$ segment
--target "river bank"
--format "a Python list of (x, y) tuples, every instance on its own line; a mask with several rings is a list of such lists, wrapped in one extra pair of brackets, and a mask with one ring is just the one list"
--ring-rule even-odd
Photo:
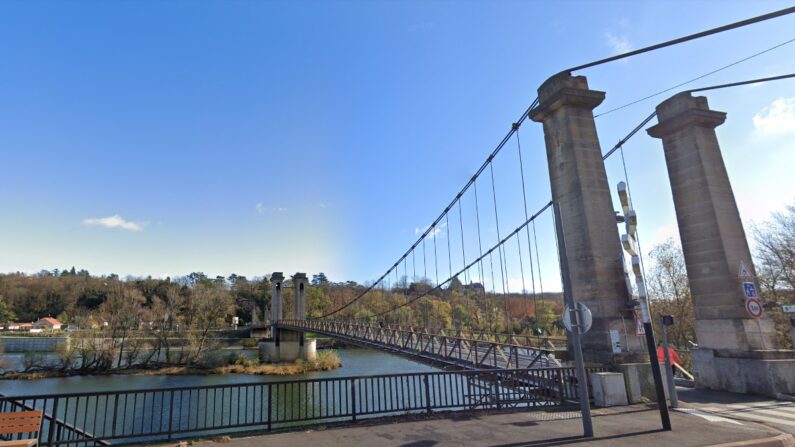
[(102, 371), (56, 370), (52, 369), (29, 371), (10, 371), (0, 375), (0, 380), (18, 380), (25, 381), (52, 378), (60, 378), (80, 376), (140, 375), (138, 376), (220, 375), (233, 374), (287, 376), (305, 374), (311, 372), (330, 371), (342, 367), (342, 362), (337, 352), (330, 350), (319, 351), (315, 360), (307, 361), (298, 361), (294, 363), (261, 364), (255, 359), (251, 359), (240, 354), (230, 364), (213, 367), (174, 365), (161, 366), (149, 368), (114, 368)]
[(283, 375), (213, 374), (193, 374), (159, 375), (142, 374), (134, 375), (109, 374), (43, 378), (38, 380), (0, 380), (0, 394), (13, 396), (51, 394), (67, 392), (73, 393), (165, 388), (174, 387), (227, 385), (243, 383), (266, 383), (310, 379), (425, 372), (438, 371), (434, 368), (402, 357), (379, 351), (366, 349), (345, 349), (337, 351), (343, 366), (329, 371), (309, 371), (305, 373), (287, 376)]

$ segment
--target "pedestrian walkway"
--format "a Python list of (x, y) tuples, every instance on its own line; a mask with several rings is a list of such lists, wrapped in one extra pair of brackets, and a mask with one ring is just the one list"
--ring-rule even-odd
[(761, 423), (778, 429), (788, 433), (795, 434), (795, 402), (778, 400), (762, 397), (715, 391), (678, 388), (678, 397), (684, 406), (691, 407), (718, 416)]
[[(671, 412), (673, 432), (660, 431), (659, 411), (647, 405), (629, 406), (594, 410), (594, 439), (583, 438), (581, 421), (575, 412), (565, 415), (538, 411), (495, 414), (480, 413), (471, 415), (451, 414), (446, 417), (413, 420), (383, 421), (379, 424), (361, 423), (322, 430), (299, 431), (225, 440), (223, 447), (294, 447), (301, 446), (324, 447), (356, 446), (401, 447), (481, 446), (502, 447), (531, 447), (571, 445), (583, 446), (643, 447), (660, 446), (693, 447), (769, 438), (780, 434), (776, 430), (750, 423), (738, 423), (720, 418), (710, 420), (680, 412)], [(194, 447), (214, 447), (219, 445), (212, 441), (194, 443)]]

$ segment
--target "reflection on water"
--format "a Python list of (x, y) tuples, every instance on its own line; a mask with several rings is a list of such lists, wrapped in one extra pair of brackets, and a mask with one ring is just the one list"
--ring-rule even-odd
[[(0, 380), (0, 393), (7, 395), (23, 395), (125, 390), (172, 387), (284, 381), (314, 378), (324, 378), (434, 371), (437, 369), (397, 356), (374, 350), (360, 349), (347, 349), (338, 351), (344, 366), (333, 371), (312, 372), (298, 375), (284, 376), (270, 376), (233, 374), (223, 375), (149, 376), (127, 375), (93, 376), (80, 376), (34, 380)], [(22, 354), (6, 354), (4, 357), (12, 361), (21, 361)]]

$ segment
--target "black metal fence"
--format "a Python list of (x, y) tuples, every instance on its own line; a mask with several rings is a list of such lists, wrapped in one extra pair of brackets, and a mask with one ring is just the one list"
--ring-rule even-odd
[[(278, 382), (46, 395), (0, 396), (0, 412), (13, 412), (36, 408), (46, 412), (39, 438), (42, 445), (71, 445), (86, 446), (161, 441), (178, 438), (288, 429), (312, 424), (351, 421), (367, 418), (450, 411), (497, 409), (546, 409), (573, 405), (578, 399), (573, 367), (518, 370), (471, 370), (302, 380)], [(604, 370), (593, 367), (588, 373)]]

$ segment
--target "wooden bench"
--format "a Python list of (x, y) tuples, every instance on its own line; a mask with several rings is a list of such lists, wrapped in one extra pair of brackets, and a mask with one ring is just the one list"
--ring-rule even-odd
[(29, 438), (24, 438), (16, 440), (0, 440), (0, 447), (33, 447), (37, 445), (42, 418), (42, 411), (24, 411), (22, 412), (0, 413), (0, 435), (4, 437), (12, 437), (16, 434), (20, 436), (32, 436)]

